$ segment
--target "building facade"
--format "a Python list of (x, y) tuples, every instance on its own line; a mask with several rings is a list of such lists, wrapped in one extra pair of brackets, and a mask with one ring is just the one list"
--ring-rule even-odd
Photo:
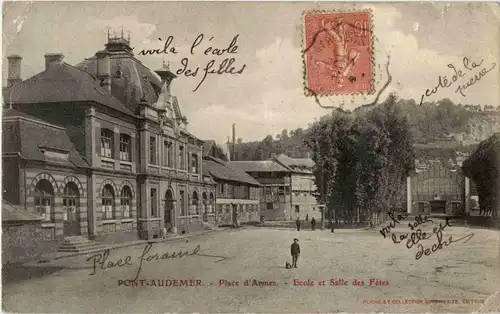
[[(3, 152), (3, 160), (16, 164), (16, 169), (4, 174), (4, 180), (15, 182), (19, 195), (4, 195), (6, 199), (21, 205), (30, 212), (49, 213), (55, 236), (80, 235), (99, 240), (151, 239), (159, 236), (164, 228), (171, 233), (183, 233), (215, 226), (215, 182), (203, 174), (202, 164), (203, 142), (187, 130), (187, 118), (183, 115), (177, 98), (171, 94), (171, 83), (176, 76), (165, 63), (162, 69), (153, 72), (134, 56), (129, 40), (122, 37), (114, 38), (108, 36), (108, 41), (102, 51), (74, 66), (64, 63), (62, 54), (45, 54), (45, 71), (25, 80), (21, 79), (21, 57), (9, 56), (8, 93), (6, 100), (9, 106), (22, 115), (28, 115), (39, 124), (67, 138), (68, 143), (54, 145), (53, 140), (42, 146), (27, 145), (33, 156), (24, 156), (24, 152), (14, 145)], [(68, 231), (64, 222), (70, 219), (77, 220), (78, 226)], [(22, 135), (24, 131), (24, 127), (17, 131)], [(73, 159), (83, 160), (76, 163)]]
[(217, 225), (237, 225), (246, 223), (257, 222), (260, 220), (260, 184), (254, 179), (243, 171), (229, 166), (227, 162), (211, 156), (206, 156), (203, 163), (204, 171), (214, 179), (217, 185), (216, 192), (216, 199), (217, 221)]
[(315, 165), (312, 159), (304, 158), (292, 158), (284, 154), (280, 154), (273, 159), (281, 165), (288, 168), (290, 172), (291, 192), (291, 220), (310, 218), (315, 217), (317, 220), (321, 218), (321, 212), (318, 206), (319, 205), (314, 195), (317, 191), (317, 189), (313, 172)]
[(291, 220), (293, 216), (291, 207), (292, 203), (291, 186), (291, 173), (289, 169), (281, 165), (273, 159), (262, 161), (232, 161), (228, 162), (230, 167), (244, 171), (261, 184), (260, 201), (260, 215), (267, 220)]

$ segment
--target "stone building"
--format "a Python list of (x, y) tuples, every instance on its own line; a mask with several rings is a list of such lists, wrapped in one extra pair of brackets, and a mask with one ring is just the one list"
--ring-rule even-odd
[[(45, 54), (45, 71), (25, 80), (21, 79), (21, 56), (9, 56), (8, 88), (3, 99), (11, 109), (4, 112), (3, 160), (13, 166), (3, 173), (4, 187), (6, 182), (13, 186), (4, 192), (4, 198), (32, 212), (38, 212), (50, 223), (55, 238), (78, 235), (104, 241), (118, 241), (159, 237), (163, 228), (172, 233), (182, 233), (212, 227), (215, 223), (215, 181), (203, 175), (202, 162), (203, 142), (187, 130), (187, 119), (182, 113), (178, 99), (171, 92), (171, 83), (176, 77), (166, 64), (154, 73), (135, 57), (128, 39), (109, 36), (104, 49), (74, 66), (65, 63), (63, 54)], [(69, 221), (75, 222), (71, 228)]]

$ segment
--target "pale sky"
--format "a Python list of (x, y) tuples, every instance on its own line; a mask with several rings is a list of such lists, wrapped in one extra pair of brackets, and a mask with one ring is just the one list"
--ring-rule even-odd
[[(154, 70), (160, 67), (163, 59), (170, 62), (173, 71), (182, 68), (180, 61), (185, 57), (189, 58), (189, 68), (201, 67), (197, 77), (180, 76), (173, 82), (172, 91), (178, 98), (180, 105), (189, 122), (188, 129), (200, 138), (225, 142), (230, 135), (232, 123), (236, 123), (236, 135), (245, 141), (262, 139), (268, 134), (278, 134), (283, 129), (303, 128), (329, 111), (319, 107), (312, 98), (304, 96), (303, 88), (302, 37), (302, 11), (307, 10), (327, 10), (372, 9), (374, 18), (375, 54), (377, 89), (385, 82), (385, 66), (390, 53), (393, 80), (387, 92), (393, 91), (403, 98), (414, 98), (418, 103), (423, 92), (436, 86), (440, 75), (453, 76), (448, 64), (462, 68), (464, 56), (478, 62), (483, 60), (482, 66), (462, 78), (464, 84), (483, 67), (489, 69), (496, 62), (496, 67), (466, 91), (466, 98), (455, 92), (455, 88), (441, 89), (426, 101), (447, 98), (466, 104), (500, 105), (500, 26), (500, 6), (496, 4), (441, 3), (437, 4), (417, 3), (394, 4), (368, 3), (349, 4), (345, 3), (263, 2), (214, 3), (164, 2), (40, 2), (4, 3), (2, 52), (3, 82), (6, 81), (6, 55), (17, 54), (23, 56), (22, 77), (26, 79), (44, 70), (44, 53), (63, 52), (66, 62), (74, 65), (105, 47), (107, 26), (119, 32), (122, 25), (131, 32), (131, 42), (137, 58)], [(246, 65), (241, 75), (209, 75), (197, 91), (192, 92), (203, 76), (202, 70), (212, 58), (219, 64), (225, 57), (234, 57), (236, 70)], [(342, 100), (348, 109), (370, 102), (373, 97), (332, 97), (321, 100), (324, 105), (338, 104)], [(175, 46), (178, 53), (159, 56), (138, 56), (139, 50), (163, 48), (163, 42), (170, 36), (175, 36), (171, 46)], [(237, 34), (237, 54), (209, 57), (202, 55), (210, 40), (213, 48), (226, 48)], [(206, 37), (191, 56), (189, 47), (201, 32)]]

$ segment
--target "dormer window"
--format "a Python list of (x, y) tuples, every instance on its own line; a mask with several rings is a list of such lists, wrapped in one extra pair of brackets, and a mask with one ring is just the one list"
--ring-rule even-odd
[(112, 158), (113, 154), (113, 133), (111, 130), (107, 129), (101, 129), (101, 154), (100, 152), (101, 157)]

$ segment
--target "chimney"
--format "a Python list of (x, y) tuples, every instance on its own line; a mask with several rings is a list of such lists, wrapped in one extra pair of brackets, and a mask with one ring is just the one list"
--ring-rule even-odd
[(236, 139), (235, 130), (235, 123), (233, 123), (232, 126), (232, 150), (231, 152), (232, 160), (235, 160), (235, 137)]
[(109, 91), (111, 91), (111, 82), (110, 59), (110, 53), (105, 50), (96, 53), (97, 63), (97, 74), (96, 76), (99, 81), (100, 79), (101, 85), (102, 87)]
[(229, 137), (228, 137), (226, 145), (227, 147), (227, 156), (229, 161), (234, 160), (232, 159), (231, 150), (231, 145)]
[(46, 71), (50, 67), (54, 65), (62, 65), (63, 63), (64, 55), (61, 53), (47, 53), (49, 54), (45, 54), (45, 59)]
[(8, 78), (7, 82), (8, 86), (9, 87), (13, 86), (15, 83), (20, 82), (22, 81), (21, 76), (21, 63), (22, 59), (23, 58), (18, 55), (11, 55), (7, 57), (8, 61)]

